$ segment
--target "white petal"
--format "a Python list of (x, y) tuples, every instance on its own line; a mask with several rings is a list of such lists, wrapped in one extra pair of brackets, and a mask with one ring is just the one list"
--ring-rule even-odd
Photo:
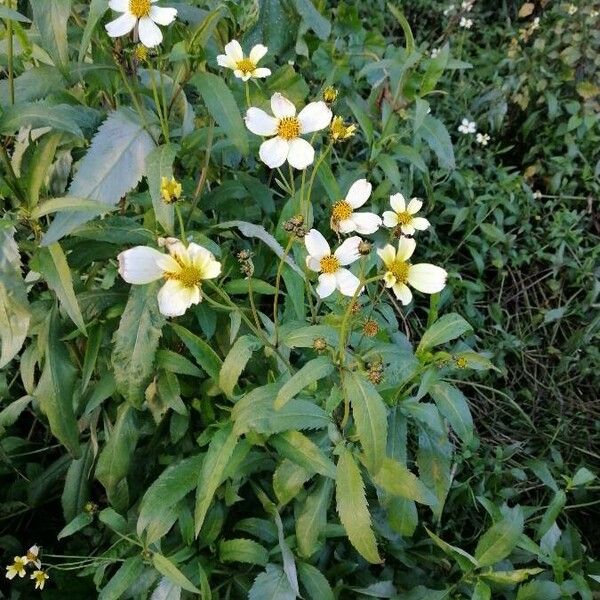
[(288, 116), (295, 116), (296, 112), (296, 109), (293, 103), (286, 98), (281, 94), (277, 92), (272, 96), (271, 101), (271, 105), (272, 111), (275, 117), (280, 118)]
[(105, 25), (105, 29), (110, 37), (119, 37), (127, 34), (132, 31), (138, 19), (134, 15), (127, 13), (121, 14), (121, 16)]
[(423, 202), (422, 201), (416, 198), (412, 198), (409, 202), (406, 208), (407, 212), (412, 215), (418, 212), (421, 208), (423, 204)]
[(316, 288), (316, 291), (320, 298), (325, 298), (332, 294), (336, 288), (336, 276), (333, 274), (327, 274), (323, 273), (318, 278), (319, 282)]
[(394, 286), (396, 283), (396, 277), (389, 271), (385, 273), (383, 278), (384, 282), (386, 288), (390, 288)]
[(343, 266), (351, 264), (360, 258), (360, 254), (358, 250), (358, 247), (362, 240), (359, 236), (354, 236), (347, 239), (338, 247), (334, 253), (334, 255)]
[(119, 272), (121, 276), (126, 282), (134, 284), (146, 284), (161, 278), (163, 275), (163, 270), (160, 266), (160, 261), (165, 255), (156, 249), (144, 246), (138, 246), (121, 252), (118, 256), (119, 268)]
[(243, 51), (240, 44), (237, 40), (233, 40), (224, 46), (224, 50), (227, 55), (235, 62), (242, 60), (244, 58)]
[(398, 249), (396, 257), (398, 261), (407, 261), (411, 257), (414, 252), (416, 245), (415, 240), (411, 238), (401, 237), (398, 243)]
[(129, 6), (129, 0), (110, 0), (108, 4), (111, 9), (117, 12), (121, 12), (123, 13), (128, 12)]
[(256, 78), (263, 78), (267, 77), (271, 75), (271, 70), (267, 68), (257, 68), (253, 71), (252, 76)]
[(306, 258), (306, 264), (309, 269), (315, 272), (319, 272), (321, 269), (320, 264), (320, 260), (317, 259), (309, 255)]
[(398, 219), (397, 214), (396, 212), (389, 211), (385, 211), (383, 214), (383, 224), (387, 227), (391, 228), (396, 227), (398, 223)]
[(163, 26), (169, 25), (176, 19), (177, 15), (177, 9), (173, 8), (152, 6), (149, 15), (150, 19), (156, 23)]
[(265, 164), (271, 168), (276, 168), (282, 165), (285, 161), (288, 155), (289, 149), (289, 143), (282, 138), (276, 136), (262, 143), (259, 150), (259, 154), (260, 158)]
[(390, 196), (390, 204), (393, 210), (397, 212), (404, 212), (406, 209), (406, 204), (404, 196), (400, 192)]
[(381, 218), (377, 214), (368, 212), (362, 213), (354, 213), (351, 218), (355, 224), (355, 228), (358, 234), (368, 235), (374, 233), (381, 226), (382, 222)]
[(217, 56), (217, 64), (220, 66), (232, 69), (236, 69), (236, 64), (229, 56), (225, 54), (222, 54)]
[(241, 70), (236, 68), (234, 71), (234, 74), (236, 78), (239, 78), (243, 80), (247, 80), (249, 77), (249, 75), (246, 75), (244, 71)]
[(158, 293), (158, 299), (159, 309), (162, 314), (168, 317), (181, 316), (192, 304), (196, 304), (201, 301), (200, 291), (197, 286), (188, 287), (184, 286), (181, 282), (175, 279), (169, 279), (161, 288)]
[(406, 235), (412, 235), (415, 233), (415, 229), (413, 225), (411, 224), (401, 224), (400, 227), (402, 233)]
[(152, 21), (150, 17), (142, 17), (139, 21), (138, 29), (140, 41), (143, 45), (149, 48), (155, 47), (162, 42), (163, 36), (159, 27)]
[(408, 286), (402, 283), (397, 283), (392, 288), (395, 295), (402, 303), (404, 305), (409, 304), (412, 300), (413, 296), (411, 291)]
[(290, 165), (298, 170), (302, 170), (313, 163), (315, 151), (308, 141), (301, 138), (297, 138), (289, 141), (289, 151), (287, 159)]
[(268, 49), (267, 47), (261, 44), (256, 44), (251, 50), (249, 56), (250, 60), (256, 65), (260, 59), (267, 53)]
[(271, 136), (277, 134), (277, 120), (266, 112), (256, 107), (250, 107), (247, 111), (245, 118), (245, 122), (248, 129), (255, 134), (265, 136)]
[(202, 279), (211, 279), (217, 277), (221, 271), (221, 263), (219, 263), (211, 252), (202, 246), (193, 242), (190, 242), (187, 249), (188, 254), (194, 265), (196, 267), (202, 272)]
[(309, 255), (315, 259), (320, 261), (322, 258), (331, 254), (330, 246), (322, 234), (315, 229), (311, 229), (304, 238), (305, 246)]
[(217, 261), (213, 258), (206, 263), (203, 267), (202, 276), (203, 274), (203, 279), (212, 279), (218, 277), (221, 273), (222, 266), (220, 262)]
[(396, 249), (390, 244), (388, 244), (382, 248), (377, 248), (377, 253), (386, 266), (394, 262), (396, 258)]
[(369, 199), (372, 189), (372, 185), (365, 179), (360, 179), (353, 183), (348, 192), (345, 199), (352, 208), (359, 208)]
[(339, 269), (335, 274), (336, 283), (339, 290), (344, 296), (353, 296), (360, 285), (360, 280), (347, 269)]
[(323, 129), (330, 124), (332, 117), (332, 113), (324, 101), (319, 101), (310, 103), (301, 110), (298, 116), (298, 119), (300, 123), (300, 129), (302, 134), (309, 133)]
[(349, 218), (337, 222), (337, 231), (342, 234), (347, 234), (356, 230), (356, 225), (353, 216)]
[(408, 282), (416, 289), (424, 293), (432, 294), (441, 291), (445, 286), (447, 275), (446, 271), (440, 267), (426, 263), (411, 265), (408, 274)]
[(412, 220), (412, 226), (417, 230), (423, 231), (430, 227), (430, 223), (429, 222), (426, 218), (420, 217), (414, 217)]

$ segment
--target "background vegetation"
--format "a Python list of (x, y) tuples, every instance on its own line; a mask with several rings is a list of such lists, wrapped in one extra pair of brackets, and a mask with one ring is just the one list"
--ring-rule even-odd
[[(0, 6), (0, 90), (1, 178), (0, 319), (3, 369), (0, 375), (0, 547), (5, 565), (36, 542), (51, 576), (42, 598), (192, 598), (199, 589), (203, 598), (295, 598), (294, 580), (304, 598), (451, 598), (539, 600), (600, 597), (598, 469), (600, 465), (599, 237), (600, 133), (598, 128), (600, 47), (599, 2), (476, 2), (471, 6), (423, 0), (401, 4), (266, 0), (259, 2), (173, 2), (180, 12), (159, 50), (140, 63), (128, 38), (112, 41), (102, 27), (110, 18), (104, 1), (19, 2)], [(279, 90), (299, 105), (318, 98), (327, 84), (340, 91), (333, 111), (358, 125), (357, 135), (335, 149), (314, 178), (314, 226), (328, 227), (328, 205), (359, 176), (374, 183), (373, 204), (382, 211), (393, 191), (423, 198), (432, 228), (419, 238), (419, 257), (448, 269), (449, 285), (429, 306), (423, 296), (405, 309), (373, 291), (353, 316), (351, 341), (363, 363), (350, 375), (307, 379), (296, 402), (310, 402), (315, 410), (288, 425), (271, 410), (286, 371), (250, 320), (249, 287), (235, 254), (251, 251), (253, 297), (268, 339), (279, 265), (272, 250), (289, 242), (282, 223), (297, 213), (298, 197), (256, 160), (259, 139), (246, 134), (240, 116), (247, 106), (244, 85), (217, 69), (216, 56), (232, 38), (269, 46), (265, 64), (274, 74), (249, 92), (257, 105)], [(182, 213), (188, 233), (224, 262), (225, 309), (204, 302), (167, 325), (149, 299), (156, 291), (127, 286), (117, 274), (116, 255), (126, 246), (151, 243), (174, 223), (160, 203), (159, 174), (173, 174), (183, 183)], [(315, 325), (302, 281), (287, 266), (281, 270), (281, 351), (295, 369), (330, 364), (312, 348), (316, 334), (337, 349), (348, 299), (333, 299)], [(131, 144), (141, 143), (140, 111), (160, 144), (145, 164), (107, 166), (110, 152), (96, 138), (105, 127), (131, 128)], [(381, 428), (368, 438), (356, 413), (345, 431), (341, 390), (385, 404), (387, 448)], [(353, 500), (364, 483), (377, 547), (356, 541), (368, 528), (352, 533), (338, 506), (341, 486)], [(101, 220), (91, 204), (72, 205), (74, 196), (92, 197), (89, 181), (100, 173), (123, 199)], [(1, 582), (8, 598), (31, 598), (31, 581)], [(397, 470), (377, 471), (383, 453), (420, 476), (405, 481)], [(486, 146), (457, 130), (465, 117), (491, 138)], [(373, 318), (380, 332), (371, 340), (360, 329)], [(139, 359), (131, 341), (142, 328), (145, 339)], [(302, 265), (302, 243), (293, 243), (291, 255)], [(152, 76), (169, 99), (155, 97)], [(440, 324), (450, 324), (451, 336), (439, 332)]]

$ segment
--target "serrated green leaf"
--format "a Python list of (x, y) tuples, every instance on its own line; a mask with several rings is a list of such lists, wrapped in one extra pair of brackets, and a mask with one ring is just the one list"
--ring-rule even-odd
[(296, 539), (299, 555), (308, 558), (312, 556), (318, 549), (319, 545), (319, 537), (323, 532), (327, 523), (327, 511), (330, 505), (333, 483), (331, 479), (325, 478), (320, 479), (302, 502), (298, 503), (295, 513), (296, 519)]
[(145, 170), (147, 177), (149, 190), (152, 201), (153, 207), (157, 220), (167, 233), (171, 235), (174, 233), (174, 205), (165, 203), (161, 194), (161, 183), (163, 176), (170, 180), (173, 176), (173, 165), (179, 146), (175, 144), (166, 144), (156, 148), (147, 155), (145, 163)]
[(65, 479), (65, 483), (61, 497), (61, 502), (64, 516), (66, 522), (72, 521), (77, 515), (83, 511), (85, 505), (89, 498), (90, 476), (94, 458), (90, 443), (86, 443), (83, 449), (81, 458), (72, 461), (67, 471)]
[(470, 443), (473, 437), (473, 421), (467, 400), (463, 393), (457, 388), (445, 382), (438, 382), (430, 387), (429, 392), (440, 412), (449, 422), (452, 428), (461, 440), (466, 444)]
[(285, 505), (298, 495), (298, 493), (302, 490), (304, 483), (310, 479), (312, 473), (295, 463), (285, 458), (275, 470), (273, 474), (273, 489), (280, 505)]
[(539, 568), (526, 568), (522, 569), (518, 569), (509, 571), (494, 571), (480, 574), (480, 577), (491, 582), (504, 585), (510, 585), (522, 582), (534, 575), (541, 573), (545, 569)]
[(30, 19), (20, 13), (5, 6), (0, 6), (0, 18), (10, 20), (16, 21), (24, 23), (31, 23)]
[(224, 360), (219, 375), (219, 386), (226, 396), (230, 398), (233, 396), (233, 391), (241, 374), (252, 355), (252, 353), (260, 348), (262, 344), (256, 337), (247, 335), (239, 337), (231, 348)]
[(324, 40), (328, 38), (331, 32), (331, 23), (318, 12), (311, 0), (294, 0), (294, 2), (296, 9), (301, 16), (308, 27), (313, 30), (319, 39)]
[(459, 565), (463, 572), (470, 572), (475, 568), (479, 567), (478, 561), (470, 554), (464, 550), (456, 546), (454, 546), (446, 542), (428, 529), (425, 528), (428, 535), (439, 548), (447, 555), (454, 559), (457, 564)]
[(334, 594), (328, 581), (319, 569), (307, 563), (298, 563), (298, 573), (302, 586), (305, 588), (310, 600), (334, 600)]
[(176, 566), (170, 559), (158, 553), (153, 553), (152, 558), (152, 563), (156, 570), (177, 585), (185, 590), (193, 593), (200, 594), (200, 590), (193, 585), (189, 580)]
[(291, 586), (285, 573), (279, 566), (272, 564), (268, 564), (265, 571), (257, 576), (249, 592), (248, 600), (295, 600), (297, 596)]
[(33, 128), (46, 127), (72, 134), (78, 137), (83, 137), (83, 133), (76, 119), (75, 108), (69, 105), (61, 104), (50, 106), (42, 102), (26, 102), (6, 108), (0, 116), (0, 133), (11, 135), (26, 125)]
[(462, 317), (454, 312), (443, 316), (425, 331), (419, 344), (417, 349), (417, 353), (422, 353), (436, 346), (440, 345), (457, 338), (467, 332), (472, 330), (471, 325)]
[(222, 482), (224, 473), (238, 440), (236, 434), (230, 425), (215, 433), (209, 445), (208, 451), (204, 460), (198, 484), (195, 507), (195, 536), (199, 535), (207, 513), (217, 489)]
[(471, 600), (491, 600), (491, 589), (482, 581), (478, 581), (475, 585), (473, 592), (471, 596)]
[(186, 346), (197, 362), (208, 375), (216, 382), (219, 380), (219, 376), (222, 366), (222, 362), (219, 357), (206, 342), (183, 327), (174, 323), (169, 324)]
[(198, 90), (204, 101), (208, 111), (236, 148), (245, 156), (248, 152), (248, 142), (247, 131), (234, 98), (229, 88), (223, 79), (211, 73), (205, 72), (194, 75), (190, 82)]
[(112, 356), (112, 362), (117, 389), (127, 401), (138, 407), (142, 404), (144, 397), (144, 391), (152, 378), (154, 371), (155, 356), (165, 320), (158, 310), (157, 295), (159, 284), (156, 282), (148, 285), (135, 285), (131, 287), (129, 298), (114, 337), (114, 344)]
[(392, 459), (385, 457), (379, 470), (372, 477), (374, 482), (388, 493), (396, 496), (401, 497), (431, 506), (436, 504), (436, 498), (432, 493), (407, 467)]
[(317, 473), (335, 479), (336, 473), (336, 469), (335, 465), (324, 453), (320, 448), (305, 435), (297, 431), (289, 431), (273, 436), (269, 440), (269, 444), (276, 448), (277, 452), (282, 456), (298, 464), (311, 473)]
[(94, 517), (89, 513), (84, 512), (79, 514), (68, 523), (57, 535), (58, 540), (68, 537), (79, 531), (88, 525), (92, 523)]
[(85, 19), (85, 25), (82, 36), (78, 56), (78, 62), (82, 63), (90, 43), (92, 35), (98, 23), (108, 9), (109, 7), (106, 0), (91, 0), (88, 13)]
[(446, 128), (442, 122), (436, 118), (430, 115), (426, 115), (421, 126), (418, 131), (418, 135), (424, 138), (424, 139), (436, 155), (441, 168), (450, 169), (454, 169), (456, 165), (452, 143), (450, 137)]
[(552, 581), (536, 580), (523, 585), (519, 589), (517, 593), (517, 600), (557, 600), (562, 597), (561, 589), (559, 585)]
[(56, 66), (61, 67), (66, 66), (68, 62), (68, 49), (67, 22), (70, 16), (71, 8), (71, 0), (54, 0), (51, 2), (33, 2), (31, 5), (33, 12), (33, 22), (40, 34), (41, 38), (41, 45), (48, 53), (52, 58)]
[(48, 200), (34, 208), (31, 213), (31, 217), (35, 219), (57, 212), (66, 212), (86, 210), (92, 212), (92, 211), (97, 215), (101, 215), (116, 210), (116, 207), (111, 207), (96, 201), (82, 198), (66, 197), (61, 197)]
[(340, 520), (354, 548), (370, 563), (380, 563), (381, 559), (378, 553), (376, 540), (371, 524), (371, 518), (369, 512), (363, 483), (360, 471), (349, 449), (343, 448), (340, 453), (337, 466), (336, 487), (336, 504)]
[(204, 455), (197, 455), (183, 460), (166, 468), (147, 490), (140, 503), (139, 515), (137, 523), (137, 532), (139, 537), (152, 524), (152, 539), (147, 538), (147, 544), (152, 543), (168, 532), (176, 515), (175, 511), (177, 503), (196, 487), (203, 462)]
[(235, 538), (237, 539), (223, 540), (219, 543), (219, 557), (222, 562), (239, 562), (264, 566), (268, 564), (269, 553), (263, 546), (251, 540), (242, 538)]
[(475, 557), (482, 566), (490, 566), (498, 562), (508, 556), (516, 545), (523, 531), (524, 521), (522, 512), (519, 507), (514, 507), (508, 515), (488, 529), (479, 540), (475, 552)]
[(567, 498), (566, 493), (562, 490), (558, 490), (551, 501), (543, 515), (537, 529), (537, 539), (541, 539), (555, 522), (566, 503)]
[(440, 517), (451, 483), (450, 465), (452, 453), (452, 449), (445, 434), (435, 434), (422, 431), (419, 435), (419, 448), (417, 454), (417, 463), (421, 480), (429, 489), (433, 490), (437, 499), (436, 505), (431, 508), (438, 519)]
[(98, 596), (98, 600), (120, 600), (125, 592), (139, 577), (144, 569), (144, 565), (140, 556), (136, 556), (126, 559), (108, 583), (100, 592)]
[(73, 283), (71, 271), (63, 251), (59, 244), (55, 243), (45, 248), (40, 248), (36, 263), (38, 269), (41, 273), (49, 286), (59, 299), (61, 305), (81, 332), (86, 333), (85, 323), (73, 288)]
[(344, 391), (351, 404), (353, 417), (364, 454), (367, 468), (371, 474), (375, 474), (381, 467), (385, 458), (387, 439), (387, 412), (384, 402), (372, 383), (363, 376), (355, 372), (351, 372), (344, 375), (343, 382)]
[(311, 360), (307, 363), (288, 380), (280, 389), (275, 399), (274, 406), (275, 410), (280, 410), (284, 405), (301, 391), (313, 383), (330, 375), (333, 371), (334, 367), (330, 357), (323, 356)]
[[(153, 139), (140, 123), (136, 113), (126, 107), (110, 113), (98, 129), (86, 154), (80, 162), (79, 167), (68, 189), (69, 196), (94, 200), (113, 207), (130, 191), (137, 186), (145, 172), (146, 158), (155, 146)], [(48, 229), (42, 240), (42, 245), (49, 245), (96, 216), (96, 212), (88, 211), (78, 211), (58, 214)]]

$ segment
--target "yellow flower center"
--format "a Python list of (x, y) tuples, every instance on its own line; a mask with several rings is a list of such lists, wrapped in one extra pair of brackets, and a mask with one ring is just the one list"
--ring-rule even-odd
[(334, 203), (332, 211), (332, 219), (337, 222), (348, 219), (352, 214), (353, 210), (350, 204), (343, 200), (341, 200)]
[(138, 18), (146, 17), (150, 14), (151, 4), (150, 0), (129, 0), (129, 12)]
[(410, 263), (396, 260), (388, 266), (389, 272), (396, 278), (396, 282), (405, 284), (408, 280), (408, 275), (410, 267)]
[(410, 224), (413, 218), (413, 216), (407, 211), (402, 211), (404, 212), (399, 212), (397, 213), (398, 223), (402, 225), (406, 225)]
[(203, 278), (201, 270), (194, 266), (190, 265), (185, 265), (180, 263), (182, 268), (177, 272), (169, 272), (165, 273), (165, 279), (174, 279), (182, 283), (184, 287), (191, 288), (199, 285)]
[(248, 58), (244, 58), (236, 62), (236, 67), (245, 74), (249, 74), (253, 73), (256, 68), (256, 66), (254, 62)]
[(333, 118), (330, 127), (330, 131), (331, 137), (335, 140), (343, 140), (347, 139), (351, 137), (355, 134), (356, 129), (356, 125), (352, 124), (346, 125), (344, 122), (342, 117), (337, 116)]
[(169, 179), (163, 176), (161, 180), (161, 187), (160, 189), (162, 198), (165, 203), (171, 203), (179, 199), (181, 195), (182, 189), (181, 183), (180, 183), (174, 178)]
[(284, 117), (279, 120), (277, 129), (278, 135), (284, 139), (289, 140), (293, 139), (298, 137), (300, 133), (300, 124), (298, 118), (289, 116), (291, 117)]
[(332, 255), (324, 256), (320, 261), (321, 271), (326, 274), (331, 274), (336, 272), (340, 267), (339, 261), (336, 257)]

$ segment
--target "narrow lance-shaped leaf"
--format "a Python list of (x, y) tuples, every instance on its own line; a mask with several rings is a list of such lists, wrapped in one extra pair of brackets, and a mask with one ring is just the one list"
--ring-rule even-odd
[(471, 325), (462, 317), (454, 312), (443, 316), (430, 326), (425, 332), (417, 348), (417, 353), (422, 353), (436, 346), (440, 345), (457, 338), (463, 334), (472, 330)]
[(154, 149), (146, 158), (146, 171), (148, 182), (148, 186), (155, 214), (157, 220), (167, 233), (171, 235), (174, 233), (174, 205), (163, 200), (161, 193), (161, 183), (163, 176), (170, 180), (173, 176), (173, 164), (179, 147), (174, 144), (165, 144)]
[(445, 382), (438, 382), (429, 388), (429, 393), (435, 402), (440, 412), (449, 422), (452, 428), (464, 443), (468, 444), (473, 439), (473, 423), (471, 414), (467, 400), (462, 392), (457, 388)]
[(253, 352), (260, 348), (261, 342), (253, 336), (242, 336), (236, 340), (226, 357), (221, 368), (219, 376), (219, 385), (227, 397), (233, 396), (233, 390), (244, 368), (251, 357)]
[(387, 440), (387, 412), (384, 402), (372, 383), (363, 376), (355, 372), (344, 374), (343, 384), (345, 393), (351, 404), (353, 416), (358, 434), (365, 456), (365, 463), (369, 471), (373, 474), (381, 468), (385, 456)]
[(504, 518), (495, 524), (487, 531), (483, 535), (480, 539), (475, 550), (475, 557), (482, 566), (490, 566), (507, 557), (512, 551), (516, 545), (523, 531), (524, 523), (524, 518), (520, 507), (517, 506), (512, 509), (508, 510)]
[(112, 357), (113, 368), (118, 391), (130, 402), (136, 406), (141, 406), (144, 396), (144, 390), (152, 378), (155, 356), (165, 319), (159, 312), (157, 300), (157, 295), (159, 284), (155, 283), (131, 287), (129, 299), (114, 337), (114, 345)]
[(195, 535), (198, 536), (215, 493), (222, 481), (225, 470), (237, 443), (237, 436), (230, 425), (215, 433), (211, 441), (203, 465), (202, 471), (199, 478), (197, 492), (195, 510)]
[(368, 562), (375, 563), (381, 562), (378, 552), (376, 540), (371, 524), (371, 519), (368, 509), (363, 482), (358, 465), (348, 449), (343, 448), (340, 454), (337, 467), (336, 488), (336, 500), (338, 514), (350, 541), (354, 547)]
[(286, 403), (306, 387), (317, 381), (326, 377), (331, 374), (334, 368), (330, 358), (326, 356), (322, 356), (309, 361), (298, 371), (282, 386), (277, 395), (273, 406), (277, 410), (281, 409)]

